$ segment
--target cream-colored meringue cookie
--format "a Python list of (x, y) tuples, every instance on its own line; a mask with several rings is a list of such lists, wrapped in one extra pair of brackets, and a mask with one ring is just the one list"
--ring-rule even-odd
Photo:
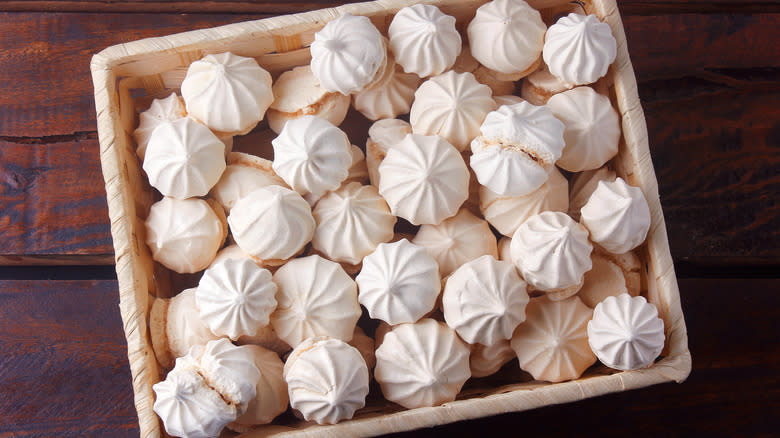
[(342, 182), (342, 186), (346, 185), (352, 182), (357, 182), (364, 185), (369, 183), (369, 175), (365, 155), (361, 149), (352, 144), (350, 150), (352, 159), (351, 164), (348, 170), (348, 177)]
[(474, 18), (468, 25), (468, 37), (472, 55), (483, 65), (491, 69), (507, 75), (513, 75), (516, 80), (534, 70), (538, 64), (543, 47), (546, 28), (539, 13), (522, 0), (494, 0), (479, 7)]
[(181, 85), (181, 92), (189, 115), (200, 121), (213, 130), (227, 133), (244, 134), (252, 130), (263, 117), (274, 99), (271, 75), (252, 58), (243, 57), (228, 52), (219, 54), (207, 55), (191, 64)]
[(175, 92), (163, 99), (154, 99), (148, 109), (140, 113), (138, 127), (134, 130), (133, 134), (137, 147), (136, 152), (139, 158), (143, 161), (148, 143), (152, 133), (157, 126), (166, 122), (171, 122), (188, 116), (183, 101)]
[(284, 367), (284, 377), (287, 382), (291, 408), (298, 410), (307, 421), (314, 421), (320, 424), (334, 424), (342, 420), (351, 419), (357, 410), (365, 406), (365, 399), (369, 391), (369, 375), (367, 366), (359, 351), (342, 340), (325, 337), (314, 337), (306, 340), (293, 350)]
[(515, 84), (512, 80), (508, 80), (500, 73), (491, 70), (481, 65), (472, 55), (469, 46), (464, 44), (461, 51), (452, 68), (456, 73), (464, 73), (466, 72), (474, 74), (477, 81), (490, 87), (492, 91), (493, 96), (500, 96), (514, 93), (515, 88)]
[(386, 203), (374, 186), (364, 186), (356, 182), (343, 186), (337, 190), (329, 192), (318, 201), (312, 212), (317, 225), (312, 241), (313, 248), (322, 253), (330, 260), (356, 265), (366, 256), (376, 249), (378, 244), (392, 239), (396, 220)]
[(359, 292), (359, 303), (366, 307), (371, 318), (378, 319), (392, 325), (417, 321), (433, 309), (440, 291), (441, 285), (437, 262), (422, 247), (412, 244), (406, 238), (397, 242), (379, 244), (375, 251), (363, 259), (363, 268), (357, 276), (356, 280)]
[(403, 120), (395, 119), (383, 119), (377, 121), (371, 125), (368, 132), (369, 136), (366, 143), (366, 163), (371, 184), (378, 188), (379, 186), (380, 177), (378, 169), (380, 164), (384, 159), (388, 149), (403, 140), (406, 135), (411, 133), (411, 125)]
[(421, 81), (417, 75), (400, 71), (395, 64), (391, 64), (392, 60), (389, 60), (387, 72), (379, 82), (371, 87), (353, 95), (353, 107), (370, 120), (376, 120), (395, 117), (399, 115), (409, 113), (417, 89)]
[(628, 289), (629, 280), (621, 267), (606, 257), (594, 251), (591, 256), (592, 260), (592, 269), (585, 273), (583, 286), (577, 294), (583, 302), (589, 307), (593, 308), (609, 296), (617, 296), (626, 293), (630, 293), (632, 297), (639, 295), (639, 289), (632, 287), (632, 291)]
[(417, 4), (402, 8), (395, 15), (388, 29), (389, 45), (399, 64), (403, 67), (405, 72), (416, 74), (421, 77), (426, 77), (441, 74), (452, 66), (461, 49), (461, 37), (455, 27), (456, 18), (442, 13), (437, 7), (432, 5)]
[(499, 239), (498, 244), (498, 248), (499, 260), (511, 262), (511, 237), (504, 236)]
[(347, 177), (352, 161), (351, 145), (345, 133), (325, 119), (307, 115), (292, 120), (286, 123), (280, 135), (272, 141), (274, 152), (273, 169), (289, 186), (302, 195), (311, 194), (318, 197), (330, 190), (336, 190)]
[(361, 16), (355, 16), (347, 13), (327, 23), (324, 28), (315, 33), (314, 40), (311, 45), (311, 69), (323, 88), (332, 92), (338, 92), (345, 95), (360, 91), (370, 84), (387, 61), (385, 44), (380, 33), (367, 17)]
[(598, 93), (589, 87), (578, 87), (552, 96), (548, 101), (547, 106), (559, 120), (563, 121), (565, 126), (564, 137), (566, 145), (560, 158), (556, 164), (562, 168), (574, 172), (599, 168), (617, 154), (619, 141), (621, 132), (618, 114), (611, 105), (609, 98)]
[(413, 243), (422, 247), (437, 261), (441, 274), (444, 278), (449, 275), (462, 265), (483, 255), (498, 257), (496, 239), (487, 222), (474, 215), (465, 209), (461, 209), (456, 215), (443, 221), (436, 225), (422, 225), (414, 238)]
[(350, 101), (349, 97), (337, 92), (329, 92), (320, 86), (319, 82), (312, 72), (309, 65), (294, 68), (281, 74), (272, 87), (275, 98), (267, 113), (269, 127), (278, 134), (282, 131), (285, 123), (290, 120), (305, 115), (311, 115), (326, 119), (334, 125), (338, 126), (343, 122), (349, 109)]
[(643, 368), (650, 366), (663, 350), (665, 339), (663, 320), (659, 318), (657, 308), (642, 296), (632, 297), (627, 293), (607, 298), (596, 306), (593, 314), (593, 318), (588, 324), (587, 331), (589, 345), (600, 361), (611, 368), (622, 370), (629, 370)]
[(227, 228), (223, 212), (218, 205), (212, 205), (201, 199), (194, 198), (182, 200), (166, 197), (152, 205), (145, 223), (146, 231), (146, 242), (150, 249), (153, 259), (168, 268), (179, 273), (195, 273), (208, 267), (227, 236)]
[(358, 326), (356, 326), (353, 335), (352, 339), (349, 344), (358, 350), (366, 363), (369, 373), (369, 377), (372, 378), (372, 373), (376, 363), (375, 350), (375, 344), (374, 339), (365, 334), (365, 332)]
[(237, 341), (237, 345), (256, 345), (272, 351), (281, 356), (293, 349), (288, 344), (280, 339), (271, 325), (259, 328), (256, 333), (250, 336), (245, 335), (240, 337)]
[(567, 212), (569, 203), (568, 192), (568, 181), (557, 169), (553, 168), (546, 182), (536, 190), (524, 196), (500, 196), (484, 186), (480, 188), (480, 209), (486, 220), (502, 234), (511, 237), (520, 225), (530, 217), (543, 211), (554, 211)]
[(592, 83), (605, 75), (609, 66), (616, 58), (617, 43), (608, 24), (600, 22), (596, 15), (581, 15), (574, 12), (561, 18), (546, 31), (543, 52), (543, 58), (551, 73), (563, 81), (577, 85), (583, 85)]
[(521, 97), (513, 95), (502, 95), (498, 96), (493, 96), (494, 100), (499, 107), (505, 105), (513, 105), (522, 102), (523, 100)]
[(222, 338), (203, 345), (197, 345), (191, 348), (188, 355), (197, 360), (199, 372), (207, 381), (211, 387), (220, 392), (223, 398), (230, 402), (240, 406), (240, 413), (245, 411), (247, 403), (256, 396), (256, 386), (260, 378), (260, 373), (255, 365), (251, 351), (247, 347), (233, 345), (228, 339)]
[(269, 271), (256, 265), (252, 260), (247, 258), (239, 260), (226, 260), (207, 269), (199, 281), (196, 294), (196, 302), (202, 319), (210, 328), (213, 333), (219, 336), (226, 336), (234, 340), (243, 335), (254, 335), (259, 328), (268, 325), (270, 321), (270, 315), (276, 307), (275, 295), (278, 290)]
[(277, 265), (299, 253), (312, 238), (316, 226), (309, 204), (297, 193), (281, 186), (272, 185), (257, 189), (236, 202), (228, 218), (228, 222), (234, 239), (241, 249), (260, 262)]
[(518, 326), (511, 341), (511, 346), (517, 355), (521, 369), (529, 373), (537, 380), (560, 382), (579, 378), (586, 369), (595, 363), (596, 359), (588, 344), (587, 333), (587, 324), (593, 314), (592, 310), (583, 304), (577, 296), (560, 301), (551, 301), (544, 297), (532, 299), (526, 307), (526, 321)]
[(248, 345), (243, 347), (251, 352), (255, 365), (260, 372), (261, 377), (256, 386), (256, 396), (248, 403), (246, 411), (227, 427), (232, 430), (240, 432), (250, 431), (251, 426), (270, 423), (275, 418), (287, 409), (289, 400), (286, 382), (283, 375), (284, 364), (276, 353), (256, 345)]
[(317, 255), (313, 255), (292, 260), (278, 269), (273, 278), (279, 288), (276, 297), (278, 303), (276, 311), (271, 315), (271, 323), (278, 336), (285, 342), (294, 347), (301, 343), (304, 339), (316, 336), (328, 336), (344, 340), (346, 342), (350, 341), (356, 324), (361, 314), (356, 285), (339, 264), (325, 259)]
[(393, 214), (403, 218), (415, 225), (424, 224), (438, 224), (443, 220), (456, 214), (460, 207), (468, 197), (469, 173), (462, 157), (454, 147), (439, 136), (428, 136), (409, 134), (401, 141), (388, 150), (386, 156), (379, 167), (380, 181), (379, 192), (386, 200)]
[(225, 145), (205, 126), (189, 118), (184, 118), (169, 122), (161, 123), (153, 132), (149, 140), (142, 167), (148, 176), (150, 184), (166, 196), (182, 199), (206, 195), (217, 182), (225, 169)]
[(479, 128), (488, 113), (496, 108), (490, 88), (478, 82), (473, 74), (449, 71), (443, 74), (430, 78), (417, 89), (410, 113), (410, 121), (413, 133), (425, 135), (439, 135), (461, 151), (465, 150), (468, 146), (470, 141), (479, 134)]
[(540, 106), (546, 104), (553, 95), (572, 89), (575, 85), (564, 82), (550, 73), (546, 65), (544, 65), (539, 69), (524, 79), (521, 88), (521, 97), (534, 105)]
[(504, 365), (516, 357), (515, 353), (511, 346), (509, 339), (503, 339), (494, 344), (487, 346), (480, 344), (475, 344), (471, 346), (470, 364), (471, 374), (473, 378), (485, 377), (494, 374)]
[(470, 351), (468, 346), (446, 325), (431, 319), (425, 318), (414, 324), (402, 324), (395, 327), (386, 335), (376, 352), (377, 362), (375, 369), (375, 378), (380, 385), (385, 398), (409, 409), (430, 406), (436, 406), (454, 400), (465, 382), (470, 376), (469, 359)]
[(470, 163), (480, 183), (499, 195), (516, 196), (527, 195), (540, 187), (548, 178), (565, 145), (563, 136), (564, 124), (553, 116), (549, 108), (533, 106), (525, 101), (509, 106), (505, 105), (487, 115), (480, 128), (481, 135), (471, 142), (472, 157)]
[(573, 295), (582, 285), (584, 273), (592, 268), (590, 255), (593, 248), (588, 239), (588, 232), (584, 227), (574, 221), (564, 213), (547, 211), (530, 217), (520, 226), (512, 237), (511, 250), (512, 260), (528, 284), (537, 289), (547, 292), (559, 292), (552, 298), (566, 298), (562, 295)]
[(620, 267), (624, 274), (626, 282), (626, 286), (629, 294), (633, 296), (638, 296), (643, 289), (642, 280), (642, 269), (643, 265), (636, 251), (631, 251), (621, 254), (613, 254), (608, 252), (597, 246), (594, 251), (599, 253), (603, 257), (608, 259)]
[(272, 185), (288, 186), (273, 170), (271, 161), (248, 154), (237, 152), (231, 152), (228, 156), (227, 165), (219, 180), (209, 193), (224, 209), (228, 214), (236, 202), (256, 189)]
[(569, 214), (575, 221), (579, 221), (581, 216), (581, 208), (585, 205), (592, 194), (598, 186), (599, 181), (613, 182), (616, 178), (615, 172), (603, 165), (601, 168), (574, 174), (569, 182)]
[(649, 207), (640, 188), (628, 185), (622, 178), (618, 178), (613, 182), (600, 181), (596, 189), (581, 210), (581, 223), (587, 228), (590, 233), (591, 240), (612, 253), (621, 254), (630, 251), (643, 243), (650, 228), (651, 222)]
[(500, 261), (490, 255), (484, 255), (462, 265), (448, 277), (442, 297), (442, 306), (445, 320), (449, 326), (455, 330), (462, 339), (471, 344), (493, 345), (503, 339), (510, 339), (517, 325), (525, 320), (525, 307), (529, 300), (526, 290), (526, 283), (520, 277), (511, 262)]

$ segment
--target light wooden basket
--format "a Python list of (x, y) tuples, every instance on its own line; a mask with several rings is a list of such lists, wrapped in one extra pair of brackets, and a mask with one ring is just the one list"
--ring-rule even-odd
[[(369, 16), (381, 31), (385, 32), (394, 13), (403, 7), (418, 2), (411, 0), (381, 0), (327, 9), (142, 40), (109, 47), (93, 57), (91, 67), (94, 85), (101, 159), (106, 189), (119, 285), (120, 309), (128, 345), (128, 353), (141, 436), (164, 436), (160, 421), (152, 409), (154, 398), (152, 387), (162, 377), (152, 349), (147, 323), (152, 297), (169, 295), (171, 287), (169, 274), (153, 262), (144, 242), (144, 220), (154, 195), (139, 166), (131, 133), (136, 123), (139, 95), (152, 97), (164, 95), (178, 89), (188, 65), (206, 54), (229, 51), (244, 56), (251, 56), (274, 75), (310, 61), (308, 45), (312, 42), (314, 33), (330, 20), (346, 13)], [(616, 373), (596, 366), (576, 381), (554, 384), (527, 382), (469, 389), (455, 401), (437, 407), (403, 410), (389, 403), (369, 405), (352, 420), (329, 426), (302, 424), (298, 428), (271, 427), (251, 432), (245, 436), (275, 434), (309, 436), (364, 436), (409, 430), (469, 419), (557, 404), (672, 381), (682, 382), (692, 369), (686, 330), (649, 148), (645, 121), (627, 48), (625, 34), (615, 0), (586, 0), (583, 7), (609, 24), (618, 43), (617, 58), (606, 79), (611, 99), (621, 115), (623, 136), (614, 164), (618, 174), (643, 190), (652, 214), (652, 224), (646, 244), (639, 249), (643, 264), (643, 293), (657, 306), (666, 326), (666, 346), (663, 359), (646, 369)], [(484, 0), (425, 0), (457, 18), (461, 32)], [(531, 5), (550, 15), (569, 0), (529, 0)]]

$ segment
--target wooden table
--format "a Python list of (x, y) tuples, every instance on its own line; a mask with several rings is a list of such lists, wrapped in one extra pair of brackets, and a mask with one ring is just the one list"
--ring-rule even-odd
[[(776, 323), (780, 301), (780, 52), (780, 4), (763, 0), (742, 3), (725, 0), (624, 0), (620, 5), (650, 135), (650, 142), (678, 276), (694, 364), (692, 375), (683, 385), (669, 384), (570, 404), (445, 426), (434, 431), (443, 434), (466, 435), (505, 430), (556, 436), (649, 434), (772, 435), (780, 409), (780, 340)], [(17, 0), (0, 3), (0, 436), (137, 436), (137, 423), (119, 311), (108, 217), (99, 160), (89, 61), (92, 54), (107, 46), (125, 41), (329, 6), (331, 1), (114, 1), (90, 0), (50, 1)]]

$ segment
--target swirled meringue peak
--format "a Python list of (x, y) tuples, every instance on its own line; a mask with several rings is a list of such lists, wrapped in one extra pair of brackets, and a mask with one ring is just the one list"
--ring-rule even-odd
[(456, 18), (442, 13), (437, 7), (432, 5), (417, 4), (405, 7), (396, 13), (388, 29), (389, 43), (397, 61), (407, 73), (414, 73), (421, 77), (426, 77), (441, 74), (452, 66), (461, 50), (461, 38), (455, 27)]
[(449, 401), (453, 401), (465, 382), (470, 376), (469, 357), (470, 349), (448, 326), (432, 319), (425, 318), (416, 323), (398, 325), (386, 334), (376, 353), (377, 362), (374, 373), (385, 398), (409, 409), (430, 406), (437, 406)]
[(428, 136), (409, 134), (401, 141), (388, 150), (386, 157), (379, 166), (380, 181), (379, 192), (386, 200), (393, 214), (403, 218), (416, 225), (423, 224), (437, 224), (448, 217), (454, 216), (468, 197), (469, 173), (461, 154), (450, 144), (439, 136)]
[(515, 80), (533, 71), (538, 64), (543, 47), (546, 28), (538, 11), (532, 8), (524, 0), (494, 0), (479, 7), (467, 30), (472, 55), (483, 65), (491, 69), (507, 75), (515, 75)]
[(272, 140), (274, 151), (273, 169), (289, 186), (302, 195), (312, 194), (317, 197), (328, 191), (338, 188), (347, 177), (352, 163), (351, 145), (345, 133), (327, 120), (314, 116), (307, 115), (291, 120), (285, 124), (279, 136)]
[(287, 187), (286, 183), (273, 171), (271, 161), (253, 155), (237, 152), (228, 153), (227, 166), (219, 180), (209, 193), (224, 209), (228, 214), (239, 199), (247, 195), (256, 189), (270, 185), (278, 185)]
[(548, 108), (535, 106), (524, 101), (513, 105), (505, 105), (487, 115), (480, 129), (482, 134), (471, 142), (472, 155), (470, 163), (480, 183), (499, 195), (512, 196), (524, 196), (539, 188), (548, 178), (565, 145), (563, 136), (564, 124), (556, 118)]
[(479, 128), (488, 113), (496, 108), (491, 89), (487, 86), (479, 83), (472, 73), (457, 73), (453, 71), (449, 71), (440, 75), (430, 78), (417, 89), (410, 113), (410, 121), (413, 133), (425, 135), (439, 135), (461, 151), (465, 150), (468, 146), (470, 141), (479, 134)]
[(558, 292), (566, 290), (574, 294), (582, 285), (584, 273), (592, 268), (591, 253), (593, 248), (588, 239), (588, 231), (564, 213), (547, 211), (530, 217), (517, 230), (513, 236), (510, 249), (513, 262), (528, 283), (535, 288), (547, 292)]
[(213, 130), (227, 133), (244, 134), (252, 130), (263, 118), (267, 109), (274, 100), (271, 75), (252, 58), (243, 57), (227, 52), (222, 54), (207, 55), (191, 64), (181, 85), (181, 92), (189, 115), (200, 121)]
[(368, 311), (371, 318), (382, 320), (391, 325), (417, 321), (433, 309), (440, 291), (441, 285), (437, 262), (421, 247), (410, 243), (405, 239), (396, 242), (379, 244), (375, 251), (363, 259), (363, 267), (356, 279), (359, 292), (358, 300)]
[(148, 143), (152, 133), (156, 127), (165, 122), (171, 122), (186, 117), (187, 113), (183, 101), (176, 93), (174, 93), (163, 99), (154, 99), (148, 109), (140, 113), (139, 118), (139, 124), (133, 133), (137, 146), (136, 152), (139, 158), (143, 161)]
[(577, 85), (584, 85), (592, 83), (605, 75), (609, 66), (615, 60), (617, 51), (617, 44), (608, 24), (602, 22), (594, 15), (581, 15), (574, 12), (561, 18), (547, 30), (544, 43), (543, 58), (551, 73), (563, 81)]
[(332, 92), (338, 92), (345, 95), (360, 91), (370, 84), (387, 61), (385, 43), (380, 33), (367, 17), (345, 14), (325, 24), (324, 28), (315, 33), (314, 40), (311, 45), (311, 69), (323, 88)]
[(407, 122), (397, 119), (384, 119), (374, 122), (370, 127), (368, 132), (369, 136), (366, 143), (366, 158), (365, 158), (371, 184), (378, 188), (380, 179), (378, 169), (380, 164), (384, 159), (389, 148), (403, 140), (406, 135), (411, 133), (411, 125)]
[(569, 182), (569, 214), (575, 221), (579, 221), (581, 216), (581, 209), (587, 202), (592, 194), (596, 189), (600, 181), (614, 182), (617, 176), (614, 171), (603, 165), (601, 168), (582, 172), (574, 174)]
[(306, 340), (293, 350), (284, 367), (284, 376), (287, 383), (291, 407), (299, 411), (307, 421), (314, 421), (320, 424), (334, 424), (342, 420), (351, 419), (354, 415), (355, 411), (365, 406), (365, 399), (369, 391), (369, 374), (367, 366), (359, 351), (342, 340), (325, 337), (314, 337)]
[(472, 377), (476, 378), (489, 376), (495, 373), (504, 365), (516, 357), (514, 350), (512, 350), (509, 339), (503, 339), (494, 344), (487, 346), (480, 344), (471, 345), (470, 366)]
[(467, 342), (491, 345), (510, 338), (517, 325), (525, 320), (525, 307), (529, 300), (525, 283), (520, 277), (511, 262), (500, 261), (488, 254), (461, 265), (447, 280), (442, 298), (442, 304), (445, 321)]
[(658, 312), (655, 306), (647, 302), (645, 298), (640, 296), (632, 297), (627, 293), (607, 298), (596, 306), (593, 314), (593, 318), (588, 324), (587, 330), (589, 345), (600, 361), (611, 368), (622, 370), (631, 370), (650, 366), (663, 350), (665, 340), (663, 320), (658, 317)]
[(623, 179), (618, 177), (614, 182), (600, 181), (597, 187), (581, 211), (581, 222), (590, 232), (591, 240), (613, 254), (623, 254), (635, 248), (644, 242), (651, 225), (651, 218), (648, 204), (640, 188), (628, 185)]

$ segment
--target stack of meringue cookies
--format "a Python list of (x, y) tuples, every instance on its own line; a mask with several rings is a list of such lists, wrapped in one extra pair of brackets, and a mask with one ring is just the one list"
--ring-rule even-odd
[[(650, 366), (664, 348), (664, 325), (655, 307), (641, 296), (640, 262), (634, 250), (645, 241), (652, 219), (642, 191), (618, 177), (606, 164), (616, 155), (621, 134), (619, 117), (607, 97), (589, 86), (605, 75), (617, 52), (609, 26), (592, 15), (568, 14), (547, 28), (538, 12), (521, 0), (495, 0), (480, 7), (467, 29), (468, 47), (455, 28), (456, 19), (429, 5), (417, 4), (397, 11), (384, 37), (366, 16), (341, 15), (314, 35), (311, 64), (282, 73), (276, 80), (253, 59), (227, 53), (208, 55), (191, 64), (178, 94), (152, 102), (133, 135), (149, 182), (164, 196), (150, 208), (146, 222), (146, 240), (155, 261), (177, 273), (202, 273), (198, 286), (153, 303), (149, 322), (155, 354), (168, 376), (155, 386), (154, 408), (171, 436), (212, 438), (226, 427), (237, 432), (270, 422), (291, 406), (295, 416), (327, 425), (351, 418), (365, 403), (370, 379), (375, 379), (385, 399), (410, 409), (454, 401), (467, 379), (492, 375), (513, 358), (537, 381), (560, 382), (579, 378), (597, 359), (612, 369), (627, 370)], [(249, 133), (264, 117), (275, 132), (273, 161), (230, 150), (233, 136)], [(351, 106), (373, 122), (364, 154), (339, 127)], [(372, 339), (355, 324), (364, 312), (379, 325)], [(510, 94), (522, 77), (522, 98)], [(396, 118), (409, 112), (408, 122)]]

